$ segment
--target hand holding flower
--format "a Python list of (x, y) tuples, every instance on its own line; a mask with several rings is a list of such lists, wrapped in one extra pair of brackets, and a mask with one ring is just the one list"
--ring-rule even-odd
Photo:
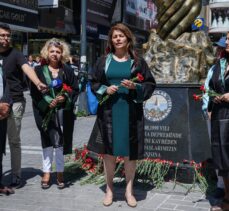
[(121, 86), (122, 86), (128, 89), (136, 89), (135, 83), (134, 82), (130, 80), (125, 79), (121, 81)]
[(56, 98), (54, 99), (53, 99), (49, 105), (50, 108), (55, 108), (57, 106), (57, 102)]
[(65, 97), (63, 95), (59, 95), (61, 96), (58, 96), (54, 99), (52, 101), (49, 106), (51, 108), (52, 108), (56, 107), (59, 103), (63, 103), (65, 101)]
[(136, 89), (135, 83), (133, 82), (139, 81), (137, 82), (142, 82), (144, 79), (143, 75), (139, 73), (138, 72), (137, 76), (129, 80), (124, 79), (124, 80), (121, 81), (121, 85), (127, 88), (128, 89)]
[(204, 95), (206, 95), (210, 97), (214, 97), (214, 102), (216, 103), (220, 103), (222, 99), (222, 94), (218, 93), (213, 90), (209, 89), (205, 89), (204, 85), (203, 84), (200, 88), (200, 89), (202, 92), (202, 94), (193, 94), (193, 98), (195, 101), (199, 101), (202, 100)]
[(226, 93), (224, 94), (220, 97), (221, 102), (222, 101), (229, 102), (229, 93)]
[(221, 97), (222, 96), (215, 96), (213, 100), (213, 102), (217, 104), (222, 102)]
[(111, 95), (117, 92), (119, 87), (114, 85), (112, 85), (108, 87), (106, 91), (107, 94), (110, 95)]
[(44, 130), (45, 131), (47, 130), (48, 126), (49, 123), (54, 112), (55, 114), (56, 110), (55, 110), (58, 104), (64, 102), (66, 99), (65, 94), (67, 93), (71, 93), (72, 91), (71, 87), (65, 84), (64, 83), (61, 90), (57, 95), (52, 101), (49, 105), (49, 110), (45, 116), (42, 122), (42, 127)]
[(67, 98), (63, 95), (58, 96), (56, 98), (58, 103), (63, 103), (66, 99)]
[(106, 91), (107, 93), (107, 95), (102, 98), (103, 99), (99, 101), (99, 104), (102, 105), (105, 101), (109, 99), (110, 95), (115, 94), (113, 93), (117, 92), (118, 88), (121, 86), (122, 86), (128, 89), (136, 89), (135, 83), (133, 82), (137, 81), (141, 82), (145, 79), (144, 78), (139, 72), (137, 75), (137, 76), (129, 80), (126, 79), (122, 80), (120, 85), (118, 86), (112, 85), (108, 87)]

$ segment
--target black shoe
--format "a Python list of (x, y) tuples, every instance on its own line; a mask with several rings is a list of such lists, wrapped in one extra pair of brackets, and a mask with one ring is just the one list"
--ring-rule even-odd
[(224, 189), (217, 187), (214, 191), (212, 195), (213, 197), (217, 199), (221, 199), (224, 198), (225, 194), (225, 193)]
[(15, 193), (14, 190), (10, 188), (5, 186), (1, 186), (0, 189), (0, 194), (11, 195), (9, 194), (14, 194)]
[(22, 185), (21, 178), (17, 176), (16, 178), (13, 178), (13, 180), (11, 184), (10, 183), (10, 187), (17, 189), (20, 189), (18, 188), (22, 187)]

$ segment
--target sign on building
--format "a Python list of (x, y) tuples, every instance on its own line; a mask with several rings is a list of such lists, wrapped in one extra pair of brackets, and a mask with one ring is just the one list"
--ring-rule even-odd
[(87, 21), (109, 27), (111, 22), (111, 16), (113, 15), (115, 3), (116, 3), (116, 0), (87, 0)]
[(131, 26), (133, 26), (139, 29), (145, 30), (149, 30), (150, 28), (154, 28), (156, 24), (156, 18), (157, 10), (156, 6), (153, 2), (153, 0), (124, 0), (124, 12), (123, 22)]
[(25, 8), (20, 6), (17, 6), (13, 4), (9, 4), (2, 2), (0, 2), (0, 22), (9, 24), (12, 30), (30, 32), (37, 32), (38, 30), (38, 11), (30, 9)]
[(38, 8), (57, 8), (58, 6), (58, 0), (38, 0)]

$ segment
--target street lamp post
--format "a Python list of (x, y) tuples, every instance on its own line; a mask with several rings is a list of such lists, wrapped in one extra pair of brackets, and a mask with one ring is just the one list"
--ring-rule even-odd
[(87, 10), (86, 12), (87, 4), (87, 0), (81, 0), (81, 35), (80, 42), (81, 40), (80, 49), (80, 71), (79, 75), (80, 81), (80, 89), (79, 102), (79, 106), (78, 111), (84, 112), (87, 114), (88, 114), (87, 97), (85, 89), (87, 80), (87, 55), (86, 57), (87, 49), (86, 45), (87, 47), (86, 41), (87, 43), (86, 30), (86, 16)]
[(87, 13), (86, 9), (87, 5), (87, 1), (85, 0), (81, 0), (81, 47), (80, 45), (81, 53), (80, 61), (81, 63), (81, 69), (84, 69), (84, 71), (86, 70), (86, 66), (82, 64), (86, 64), (86, 59), (87, 61), (86, 56), (86, 40), (87, 42), (86, 37), (86, 13)]

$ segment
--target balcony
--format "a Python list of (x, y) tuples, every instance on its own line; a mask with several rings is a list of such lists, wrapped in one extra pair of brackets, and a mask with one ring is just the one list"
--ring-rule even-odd
[(209, 32), (212, 33), (225, 33), (225, 32), (229, 31), (229, 0), (210, 0), (209, 5)]

